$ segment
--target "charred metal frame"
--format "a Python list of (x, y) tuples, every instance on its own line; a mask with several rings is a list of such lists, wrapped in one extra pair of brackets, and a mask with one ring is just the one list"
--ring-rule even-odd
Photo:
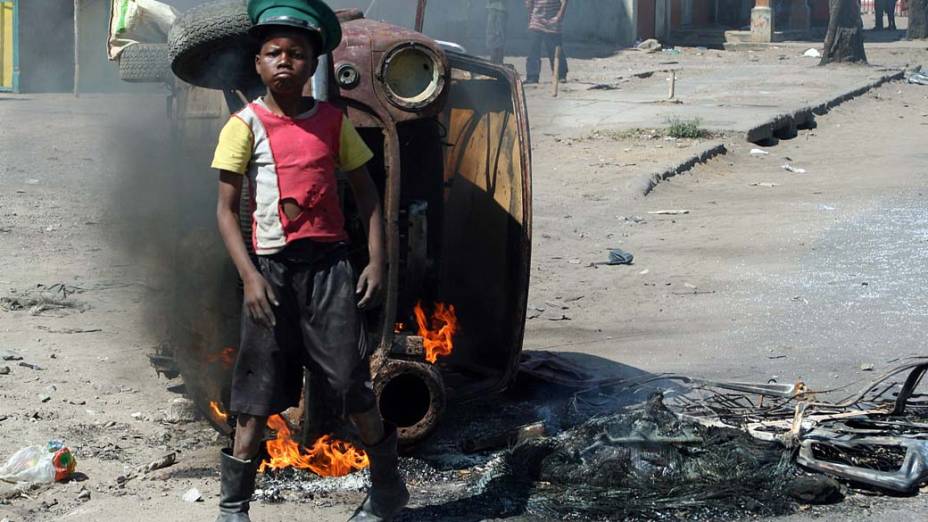
[[(372, 363), (372, 371), (385, 363), (394, 340), (393, 326), (396, 315), (399, 290), (399, 268), (400, 252), (399, 229), (400, 197), (400, 144), (396, 125), (400, 122), (432, 116), (447, 96), (446, 88), (431, 105), (420, 111), (402, 110), (391, 103), (383, 85), (376, 80), (383, 66), (382, 61), (392, 50), (405, 45), (429, 46), (430, 40), (421, 34), (406, 30), (399, 30), (394, 26), (362, 18), (359, 12), (339, 12), (343, 25), (343, 42), (333, 53), (334, 68), (338, 70), (350, 65), (360, 72), (357, 84), (347, 89), (341, 89), (339, 101), (345, 105), (349, 118), (356, 127), (381, 129), (384, 137), (385, 192), (383, 197), (387, 259), (387, 280), (382, 321), (379, 327), (380, 341)], [(447, 61), (441, 60), (444, 78), (448, 78), (450, 71)]]
[[(834, 432), (829, 430), (819, 429), (804, 435), (796, 463), (812, 470), (875, 487), (902, 493), (909, 493), (917, 489), (920, 484), (928, 480), (928, 440), (899, 437), (862, 437)], [(851, 449), (881, 447), (905, 448), (905, 455), (899, 468), (894, 471), (883, 471), (820, 459), (815, 456), (814, 449), (817, 444), (840, 449)]]
[[(343, 44), (332, 54), (335, 70), (350, 64), (362, 73), (356, 86), (341, 90), (339, 100), (346, 106), (349, 118), (357, 127), (380, 128), (384, 136), (384, 161), (386, 176), (384, 199), (384, 213), (386, 232), (388, 275), (382, 322), (379, 326), (380, 340), (372, 370), (384, 363), (395, 342), (394, 324), (396, 319), (399, 288), (400, 233), (399, 228), (401, 171), (400, 166), (400, 147), (397, 125), (407, 121), (435, 116), (442, 108), (448, 95), (451, 69), (458, 68), (507, 81), (512, 86), (515, 115), (519, 127), (523, 181), (523, 209), (525, 237), (522, 242), (520, 256), (522, 279), (519, 283), (523, 288), (528, 288), (531, 248), (531, 156), (528, 121), (520, 78), (512, 69), (494, 64), (475, 57), (454, 53), (435, 53), (443, 70), (444, 85), (438, 97), (422, 110), (402, 109), (393, 105), (382, 83), (375, 81), (382, 73), (383, 61), (396, 49), (409, 46), (421, 46), (431, 49), (436, 48), (433, 41), (417, 32), (399, 30), (394, 26), (358, 17), (357, 12), (343, 15)], [(524, 293), (518, 297), (519, 317), (514, 323), (514, 339), (522, 343), (527, 297)], [(511, 380), (517, 369), (520, 350), (514, 350), (507, 370), (501, 381), (492, 391), (504, 388)]]
[[(501, 391), (512, 381), (518, 368), (520, 349), (524, 334), (531, 251), (531, 153), (528, 122), (521, 80), (513, 70), (467, 55), (441, 51), (435, 42), (422, 34), (364, 18), (357, 10), (339, 12), (343, 27), (343, 42), (331, 55), (332, 59), (325, 69), (329, 76), (316, 83), (329, 86), (332, 101), (343, 106), (354, 125), (359, 128), (378, 128), (383, 134), (384, 193), (383, 197), (386, 246), (387, 280), (380, 324), (375, 326), (380, 340), (371, 359), (371, 371), (378, 397), (391, 379), (406, 374), (421, 378), (433, 399), (421, 422), (399, 430), (401, 439), (407, 443), (419, 440), (433, 430), (445, 409), (446, 393), (439, 368), (404, 356), (421, 354), (421, 344), (408, 336), (397, 337), (394, 328), (398, 311), (401, 248), (400, 233), (401, 193), (401, 148), (398, 125), (410, 121), (436, 117), (444, 110), (451, 86), (451, 69), (459, 69), (503, 81), (510, 86), (514, 116), (517, 125), (522, 191), (522, 233), (518, 253), (520, 279), (514, 283), (521, 289), (516, 299), (517, 312), (512, 323), (512, 338), (518, 346), (511, 347), (505, 369), (500, 378), (484, 389), (474, 390), (470, 397)], [(439, 90), (419, 108), (396, 103), (382, 79), (391, 56), (405, 48), (418, 48), (435, 61), (439, 71)], [(318, 409), (306, 408), (304, 418), (308, 438), (323, 427)], [(338, 71), (353, 70), (357, 74), (346, 85), (338, 85)], [(312, 379), (307, 379), (306, 393), (312, 393)], [(420, 2), (419, 23), (421, 18), (425, 2)]]

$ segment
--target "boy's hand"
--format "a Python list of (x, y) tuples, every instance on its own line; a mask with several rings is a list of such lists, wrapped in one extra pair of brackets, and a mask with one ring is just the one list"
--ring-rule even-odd
[(356, 293), (360, 298), (358, 304), (359, 309), (365, 309), (380, 302), (383, 286), (383, 278), (384, 268), (382, 263), (371, 262), (361, 273), (357, 284)]
[(279, 303), (273, 292), (273, 289), (260, 273), (256, 273), (244, 280), (244, 301), (250, 317), (256, 322), (269, 328), (276, 326), (276, 318), (271, 304), (278, 307)]

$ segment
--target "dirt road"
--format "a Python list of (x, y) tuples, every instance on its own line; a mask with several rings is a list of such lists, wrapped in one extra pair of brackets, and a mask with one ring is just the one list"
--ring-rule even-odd
[[(928, 305), (921, 291), (928, 248), (928, 220), (922, 195), (928, 164), (928, 89), (894, 82), (838, 108), (819, 120), (819, 127), (753, 156), (752, 145), (728, 136), (729, 153), (661, 185), (646, 198), (627, 188), (624, 155), (677, 146), (663, 138), (535, 134), (535, 246), (526, 349), (587, 353), (650, 372), (676, 372), (734, 379), (804, 381), (821, 388), (865, 380), (872, 374), (861, 368), (926, 350), (923, 332)], [(37, 285), (65, 284), (70, 294), (65, 308), (0, 311), (0, 349), (11, 372), (0, 377), (0, 455), (4, 458), (21, 446), (61, 438), (75, 451), (84, 480), (55, 485), (0, 502), (0, 517), (12, 520), (212, 520), (218, 490), (215, 457), (221, 443), (205, 423), (174, 418), (169, 382), (156, 376), (146, 358), (161, 341), (164, 319), (148, 315), (148, 303), (168, 291), (153, 274), (165, 269), (160, 237), (149, 235), (152, 204), (145, 194), (119, 191), (132, 165), (113, 160), (115, 148), (129, 146), (138, 164), (157, 164), (165, 131), (162, 97), (0, 96), (0, 121), (17, 123), (0, 126), (0, 242), (3, 246), (0, 295), (23, 303)], [(343, 520), (361, 494), (353, 492), (338, 497), (318, 496), (303, 503), (256, 504), (255, 520)], [(927, 508), (921, 498), (845, 502), (840, 517), (854, 519), (890, 513), (899, 521)], [(171, 451), (179, 451), (179, 464), (137, 479), (130, 472)], [(636, 254), (633, 266), (597, 266), (615, 246)], [(418, 505), (428, 505), (432, 486), (419, 479), (412, 483)], [(205, 501), (187, 504), (180, 497), (195, 486)], [(144, 128), (126, 121), (126, 114), (151, 123)], [(806, 170), (801, 174), (784, 171), (784, 163)], [(652, 214), (661, 210), (687, 210), (681, 215)]]
[[(608, 139), (574, 146), (567, 160), (546, 136), (536, 137), (536, 164), (557, 165), (556, 175), (536, 177), (536, 191), (557, 197), (538, 197), (536, 211), (537, 234), (531, 303), (541, 308), (552, 299), (573, 297), (567, 321), (532, 320), (527, 347), (577, 349), (653, 370), (684, 371), (741, 378), (777, 375), (815, 379), (853, 376), (862, 364), (919, 352), (925, 343), (915, 334), (925, 315), (925, 302), (917, 296), (918, 262), (926, 254), (920, 196), (926, 154), (922, 145), (928, 124), (926, 93), (917, 87), (894, 82), (819, 119), (819, 127), (765, 150), (768, 155), (751, 156), (752, 143), (729, 143), (729, 153), (661, 185), (646, 198), (615, 192), (622, 173), (606, 169), (590, 174), (589, 159), (607, 155), (620, 161), (624, 150), (614, 150)], [(589, 267), (590, 263), (604, 260), (609, 247), (620, 247), (636, 254), (635, 267)], [(669, 216), (648, 213), (668, 209), (688, 210), (688, 215)], [(804, 174), (790, 173), (781, 167), (787, 164), (806, 170)]]

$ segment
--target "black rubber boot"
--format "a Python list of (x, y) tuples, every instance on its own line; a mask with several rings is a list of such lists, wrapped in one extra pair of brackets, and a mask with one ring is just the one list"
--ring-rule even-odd
[(385, 435), (381, 442), (373, 446), (365, 447), (370, 461), (370, 474), (372, 486), (361, 506), (356, 511), (349, 521), (389, 521), (408, 503), (409, 494), (404, 481), (398, 472), (397, 434), (395, 426), (385, 425)]
[(221, 474), (220, 513), (215, 522), (251, 522), (248, 514), (250, 503), (255, 487), (255, 481), (258, 462), (256, 458), (249, 461), (244, 461), (231, 456), (231, 449), (222, 449), (221, 454)]

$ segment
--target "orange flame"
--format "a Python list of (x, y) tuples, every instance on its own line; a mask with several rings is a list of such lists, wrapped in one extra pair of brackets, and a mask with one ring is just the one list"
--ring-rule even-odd
[(236, 356), (236, 349), (232, 347), (227, 347), (217, 353), (214, 353), (207, 356), (207, 362), (211, 364), (219, 362), (226, 368), (230, 368), (234, 365)]
[(405, 323), (401, 322), (397, 322), (394, 326), (394, 333), (398, 334), (402, 332), (406, 329), (406, 327)]
[(325, 435), (316, 440), (312, 447), (307, 450), (303, 448), (291, 438), (291, 430), (285, 419), (279, 415), (272, 415), (266, 425), (277, 433), (275, 439), (267, 441), (266, 445), (270, 460), (263, 460), (258, 471), (262, 473), (268, 468), (276, 470), (292, 467), (308, 470), (320, 476), (327, 477), (342, 476), (369, 466), (369, 459), (365, 452), (344, 441), (333, 439), (330, 435)]
[(458, 323), (454, 306), (436, 302), (431, 322), (435, 326), (431, 329), (421, 302), (415, 305), (414, 311), (418, 327), (418, 334), (422, 337), (426, 360), (432, 364), (436, 363), (439, 356), (447, 356), (451, 354), (453, 349), (453, 337), (458, 329)]
[(214, 416), (220, 420), (220, 421), (225, 422), (228, 420), (228, 414), (223, 411), (219, 403), (215, 401), (210, 401), (210, 408)]

